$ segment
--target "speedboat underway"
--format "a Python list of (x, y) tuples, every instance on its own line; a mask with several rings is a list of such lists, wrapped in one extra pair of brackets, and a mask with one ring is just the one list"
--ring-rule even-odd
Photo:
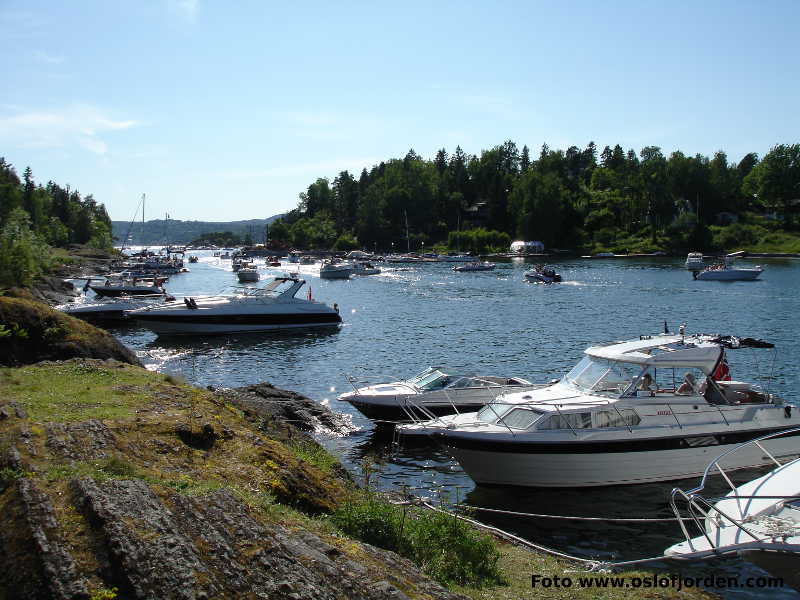
[(534, 388), (533, 384), (524, 379), (447, 373), (437, 367), (430, 367), (409, 379), (359, 388), (354, 387), (354, 391), (342, 394), (337, 399), (348, 402), (368, 418), (380, 421), (404, 422), (430, 418), (435, 415), (444, 415), (466, 410), (475, 410), (487, 404), (500, 394), (512, 390), (522, 391)]
[(324, 261), (320, 270), (320, 278), (327, 279), (349, 279), (353, 273), (353, 269), (352, 265), (330, 261)]
[(699, 280), (717, 280), (724, 281), (747, 280), (755, 280), (760, 276), (764, 269), (759, 266), (752, 268), (737, 268), (733, 266), (733, 259), (727, 255), (721, 263), (709, 266), (702, 270), (692, 272), (694, 279)]
[(294, 297), (306, 281), (290, 277), (277, 277), (264, 288), (239, 288), (237, 294), (225, 296), (186, 298), (182, 301), (131, 311), (127, 314), (145, 326), (160, 334), (218, 334), (267, 331), (279, 329), (327, 327), (337, 326), (342, 322), (336, 305), (332, 308), (323, 303)]
[(357, 261), (353, 263), (353, 269), (352, 274), (354, 275), (363, 276), (380, 274), (382, 270), (378, 267), (376, 267), (369, 262), (363, 261)]
[(258, 270), (253, 266), (251, 267), (241, 267), (237, 272), (237, 276), (239, 281), (243, 283), (248, 282), (257, 282), (260, 277)]
[(541, 265), (537, 265), (533, 268), (525, 272), (524, 276), (526, 280), (547, 283), (561, 282), (562, 280), (561, 276), (551, 267)]
[[(781, 460), (764, 448), (767, 443), (781, 436), (797, 435), (800, 430), (792, 429), (750, 441), (718, 457), (708, 465), (699, 485), (691, 490), (673, 489), (671, 497), (671, 506), (686, 539), (666, 549), (664, 553), (666, 558), (677, 560), (700, 560), (735, 555), (756, 564), (795, 588), (800, 590), (800, 459)], [(730, 457), (739, 453), (748, 453), (768, 456), (776, 467), (768, 473), (738, 487), (734, 487), (723, 465), (730, 463)], [(718, 473), (729, 486), (731, 490), (719, 501), (703, 495), (708, 480)], [(800, 446), (795, 439), (795, 455), (800, 454)], [(692, 526), (699, 535), (694, 537), (689, 533)]]
[(700, 252), (690, 252), (687, 256), (685, 263), (686, 268), (691, 271), (701, 271), (707, 266), (704, 260), (704, 255)]
[[(544, 487), (579, 487), (643, 483), (684, 478), (701, 474), (711, 458), (745, 441), (800, 424), (800, 410), (753, 384), (730, 380), (724, 347), (772, 347), (764, 341), (742, 339), (664, 334), (588, 348), (583, 358), (559, 383), (529, 392), (504, 394), (470, 418), (439, 430), (435, 434), (476, 483)], [(741, 468), (761, 465), (770, 461), (762, 452), (737, 454), (726, 467)], [(797, 438), (770, 439), (770, 448), (780, 454), (796, 450)]]

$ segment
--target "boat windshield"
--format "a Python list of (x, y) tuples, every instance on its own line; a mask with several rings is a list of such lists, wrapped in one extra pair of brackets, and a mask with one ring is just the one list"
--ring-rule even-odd
[(587, 392), (618, 396), (624, 392), (642, 369), (637, 365), (600, 359), (586, 356), (564, 377), (564, 381), (573, 385), (582, 391)]
[(486, 423), (494, 423), (505, 414), (509, 412), (513, 408), (513, 405), (503, 404), (488, 404), (479, 411), (476, 416), (477, 420)]
[(451, 380), (450, 376), (437, 369), (431, 368), (415, 376), (408, 380), (408, 383), (422, 390), (431, 390), (440, 389), (448, 385)]
[(237, 288), (240, 293), (247, 296), (274, 297), (280, 296), (291, 289), (295, 285), (299, 282), (295, 280), (291, 279), (276, 279), (262, 288)]

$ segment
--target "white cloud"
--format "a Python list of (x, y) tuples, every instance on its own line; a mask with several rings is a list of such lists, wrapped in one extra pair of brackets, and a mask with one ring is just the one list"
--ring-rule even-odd
[(260, 169), (233, 169), (222, 171), (221, 176), (233, 179), (244, 179), (289, 176), (293, 177), (306, 175), (315, 176), (333, 176), (344, 170), (349, 170), (354, 177), (358, 177), (363, 168), (368, 168), (380, 162), (380, 159), (369, 157), (367, 158), (342, 158), (320, 161), (279, 166)]
[(137, 124), (133, 120), (115, 120), (102, 112), (99, 108), (85, 105), (74, 105), (60, 110), (42, 111), (14, 111), (15, 114), (0, 115), (0, 142), (7, 145), (15, 145), (26, 147), (55, 148), (76, 145), (98, 155), (105, 155), (108, 150), (108, 145), (100, 136), (105, 133), (128, 129)]
[(182, 19), (190, 23), (196, 22), (198, 12), (199, 4), (198, 0), (167, 0), (167, 5), (170, 11), (178, 16)]

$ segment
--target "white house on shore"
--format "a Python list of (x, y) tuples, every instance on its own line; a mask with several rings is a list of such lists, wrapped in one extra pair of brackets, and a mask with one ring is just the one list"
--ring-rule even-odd
[(544, 252), (545, 247), (543, 243), (539, 241), (513, 241), (510, 247), (510, 252), (521, 254), (538, 254)]

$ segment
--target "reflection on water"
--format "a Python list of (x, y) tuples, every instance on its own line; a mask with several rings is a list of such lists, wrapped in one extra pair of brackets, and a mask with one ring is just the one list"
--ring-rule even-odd
[[(728, 353), (734, 378), (760, 381), (771, 391), (795, 402), (798, 398), (798, 372), (794, 355), (800, 331), (800, 263), (786, 260), (760, 260), (767, 267), (760, 281), (727, 283), (694, 281), (680, 259), (640, 258), (617, 261), (565, 260), (553, 263), (565, 282), (551, 285), (531, 284), (521, 275), (531, 264), (518, 260), (499, 264), (493, 273), (455, 273), (448, 264), (387, 266), (382, 274), (338, 282), (318, 279), (319, 265), (300, 266), (315, 299), (340, 306), (344, 324), (342, 329), (194, 338), (162, 338), (135, 326), (115, 331), (149, 368), (180, 374), (196, 384), (233, 387), (262, 382), (301, 392), (336, 411), (350, 414), (358, 430), (350, 435), (321, 440), (359, 477), (363, 460), (378, 457), (381, 466), (372, 479), (383, 489), (409, 489), (420, 495), (464, 500), (474, 505), (550, 514), (639, 517), (669, 516), (668, 499), (674, 483), (579, 490), (516, 490), (476, 487), (442, 449), (394, 446), (391, 438), (375, 432), (371, 423), (335, 396), (349, 388), (345, 374), (359, 374), (381, 382), (404, 378), (434, 364), (465, 372), (521, 377), (543, 383), (560, 376), (576, 363), (587, 345), (660, 332), (666, 319), (672, 330), (685, 321), (688, 330), (764, 338), (777, 344), (776, 352), (747, 350)], [(659, 553), (682, 538), (676, 523), (632, 524), (533, 520), (484, 514), (478, 517), (540, 543), (582, 556), (606, 558), (638, 558)], [(237, 281), (229, 262), (206, 257), (191, 266), (191, 273), (171, 277), (168, 287), (173, 296), (212, 294)], [(272, 269), (258, 260), (262, 279), (285, 273), (288, 266)], [(714, 569), (754, 571), (739, 561), (727, 561)], [(758, 597), (758, 591), (724, 591), (727, 598)], [(771, 592), (771, 597), (799, 598), (793, 591)]]

